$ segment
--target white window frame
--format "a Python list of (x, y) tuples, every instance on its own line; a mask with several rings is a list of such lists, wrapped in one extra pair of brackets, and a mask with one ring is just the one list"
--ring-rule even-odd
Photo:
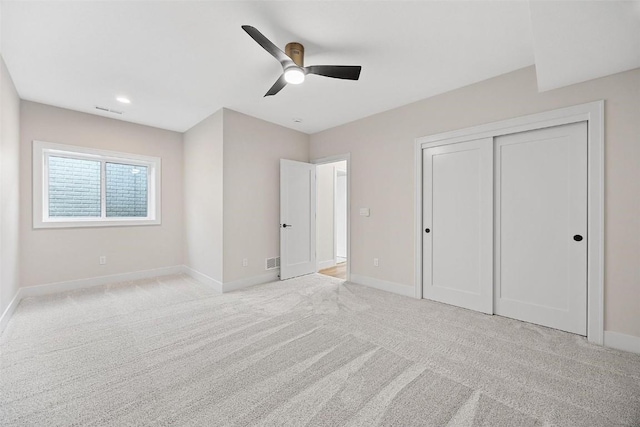
[[(156, 225), (161, 224), (161, 161), (160, 157), (152, 157), (90, 148), (33, 140), (33, 229), (48, 228), (102, 227), (115, 226), (127, 226)], [(49, 185), (48, 160), (50, 156), (70, 158), (74, 159), (99, 161), (101, 165), (101, 217), (49, 217)], [(147, 199), (147, 217), (129, 217), (115, 218), (106, 216), (106, 163), (115, 163), (146, 167), (148, 188)]]

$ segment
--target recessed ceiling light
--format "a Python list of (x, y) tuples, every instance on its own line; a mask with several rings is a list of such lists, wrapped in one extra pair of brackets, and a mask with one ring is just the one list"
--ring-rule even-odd
[(117, 101), (125, 104), (129, 104), (131, 103), (130, 99), (127, 98), (122, 96), (115, 97)]

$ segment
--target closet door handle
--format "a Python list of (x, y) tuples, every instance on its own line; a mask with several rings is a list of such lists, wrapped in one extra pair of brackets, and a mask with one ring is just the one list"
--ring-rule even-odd
[(425, 231), (425, 233), (430, 233), (431, 230), (428, 228), (426, 228)]
[(573, 239), (578, 242), (583, 240), (583, 236), (582, 236), (578, 234), (577, 234), (573, 236)]

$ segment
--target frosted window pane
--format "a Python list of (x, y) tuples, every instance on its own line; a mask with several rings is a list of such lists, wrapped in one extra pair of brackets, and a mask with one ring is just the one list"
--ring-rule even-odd
[(100, 161), (84, 160), (51, 156), (48, 163), (49, 183), (49, 217), (101, 217), (101, 197), (100, 192), (101, 178)]
[(106, 217), (148, 217), (147, 209), (148, 205), (147, 182), (148, 171), (146, 166), (141, 166), (113, 163), (106, 163)]

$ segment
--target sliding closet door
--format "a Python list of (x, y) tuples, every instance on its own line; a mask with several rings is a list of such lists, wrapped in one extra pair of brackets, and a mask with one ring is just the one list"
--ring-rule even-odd
[(496, 208), (495, 313), (502, 315), (586, 336), (587, 297), (587, 124), (583, 122), (504, 136), (496, 138), (495, 164), (496, 168)]
[(487, 313), (492, 313), (493, 223), (493, 146), (491, 138), (424, 149), (423, 155), (423, 297), (438, 301)]

